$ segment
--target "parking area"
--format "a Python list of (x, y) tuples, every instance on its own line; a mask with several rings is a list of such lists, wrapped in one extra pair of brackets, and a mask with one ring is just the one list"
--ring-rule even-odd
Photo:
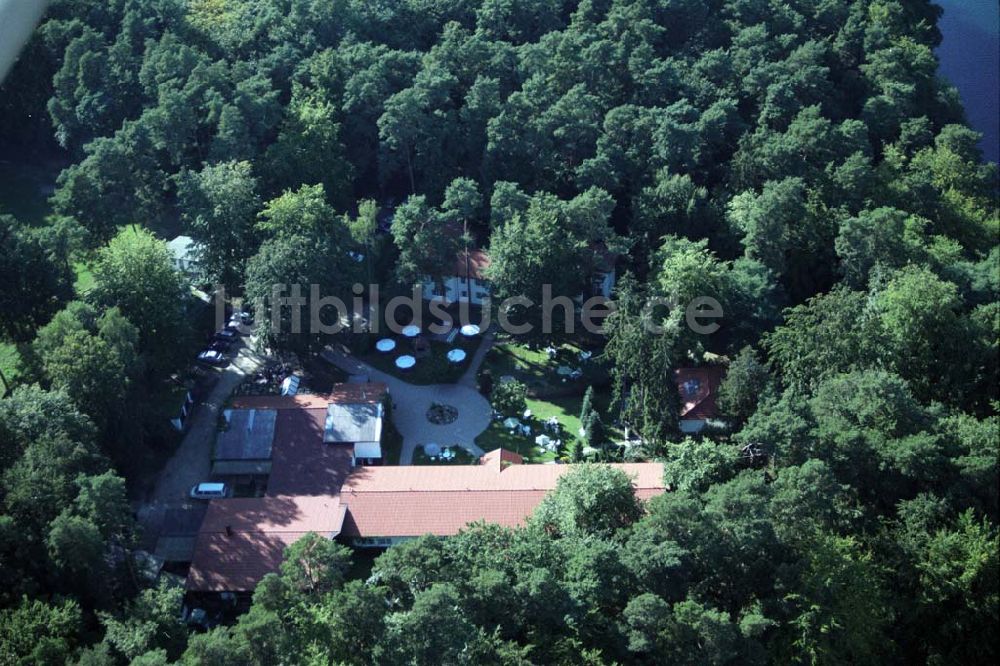
[(234, 390), (248, 374), (253, 374), (264, 361), (260, 355), (245, 346), (240, 346), (227, 355), (226, 366), (215, 370), (219, 375), (219, 379), (205, 398), (196, 405), (186, 424), (186, 432), (180, 445), (164, 466), (151, 491), (135, 510), (143, 530), (142, 538), (144, 547), (152, 551), (161, 532), (166, 512), (192, 506), (199, 501), (190, 499), (189, 493), (193, 485), (209, 480), (211, 469), (211, 456), (220, 410)]

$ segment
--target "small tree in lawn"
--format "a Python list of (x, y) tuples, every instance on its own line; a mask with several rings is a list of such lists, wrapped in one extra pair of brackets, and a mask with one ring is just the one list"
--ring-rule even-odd
[(580, 414), (580, 420), (581, 424), (586, 424), (590, 415), (593, 410), (593, 385), (588, 385), (583, 397)]
[(605, 449), (607, 444), (607, 432), (600, 415), (597, 411), (592, 409), (589, 414), (587, 420), (583, 425), (584, 431), (584, 438), (588, 446), (602, 452), (602, 458), (606, 453)]
[(492, 395), (492, 403), (495, 410), (500, 413), (506, 416), (514, 416), (522, 414), (525, 411), (527, 390), (524, 384), (515, 380), (496, 384), (493, 388)]

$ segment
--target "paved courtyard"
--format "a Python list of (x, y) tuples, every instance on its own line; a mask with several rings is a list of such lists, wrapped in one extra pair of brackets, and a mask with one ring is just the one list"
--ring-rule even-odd
[[(326, 360), (352, 375), (367, 375), (370, 380), (387, 384), (393, 401), (393, 422), (403, 438), (400, 465), (411, 464), (417, 447), (430, 442), (445, 446), (460, 446), (476, 457), (484, 453), (475, 443), (475, 438), (489, 426), (492, 410), (489, 403), (476, 388), (476, 374), (492, 343), (492, 336), (487, 334), (470, 360), (469, 367), (456, 384), (413, 385), (399, 378), (380, 371), (348, 354), (329, 348), (322, 353)], [(447, 424), (434, 424), (427, 420), (426, 413), (434, 402), (451, 405), (458, 410), (457, 420)]]
[[(352, 375), (366, 375), (372, 380), (387, 384), (394, 404), (391, 418), (403, 438), (399, 464), (411, 464), (417, 447), (432, 442), (444, 446), (460, 446), (477, 457), (484, 453), (475, 443), (475, 438), (489, 426), (492, 409), (489, 403), (476, 389), (476, 375), (493, 341), (492, 335), (486, 335), (470, 360), (467, 370), (456, 384), (414, 385), (371, 367), (352, 356), (328, 348), (323, 354), (324, 358)], [(168, 512), (193, 506), (187, 494), (193, 485), (210, 478), (211, 470), (210, 456), (216, 432), (219, 410), (247, 374), (253, 374), (263, 360), (250, 349), (243, 347), (229, 366), (221, 371), (220, 379), (202, 405), (195, 410), (180, 446), (164, 466), (150, 495), (137, 505), (137, 515), (145, 533), (144, 546), (152, 550)], [(426, 415), (433, 403), (449, 404), (458, 410), (457, 418), (451, 423), (438, 425), (428, 421)]]

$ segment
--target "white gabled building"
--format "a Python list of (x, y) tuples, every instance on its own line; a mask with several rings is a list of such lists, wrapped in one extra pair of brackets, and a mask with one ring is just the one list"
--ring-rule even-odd
[[(425, 276), (422, 282), (423, 299), (428, 300), (442, 300), (447, 305), (460, 302), (470, 302), (474, 305), (482, 305), (485, 299), (489, 297), (491, 290), (490, 282), (486, 277), (486, 270), (490, 264), (490, 257), (484, 249), (459, 250), (452, 268), (442, 277), (443, 289), (431, 276)], [(587, 294), (581, 294), (579, 298), (599, 295), (609, 299), (614, 289), (616, 278), (615, 265), (616, 255), (608, 250), (604, 243), (596, 243), (591, 247), (595, 254), (595, 270), (591, 277), (591, 291)]]
[(423, 296), (424, 300), (442, 300), (448, 305), (459, 302), (469, 302), (474, 305), (481, 305), (490, 296), (490, 284), (485, 276), (485, 272), (490, 263), (489, 255), (483, 250), (476, 249), (472, 250), (461, 250), (457, 255), (451, 270), (443, 276), (443, 289), (431, 276), (426, 276), (422, 282)]
[(197, 263), (197, 250), (198, 244), (189, 236), (181, 235), (167, 242), (167, 247), (170, 253), (172, 263), (175, 269), (188, 275), (196, 273), (198, 269)]

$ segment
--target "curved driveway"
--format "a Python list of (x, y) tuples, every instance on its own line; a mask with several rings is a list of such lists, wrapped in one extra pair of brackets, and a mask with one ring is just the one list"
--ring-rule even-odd
[[(350, 374), (366, 375), (373, 381), (387, 383), (393, 403), (392, 420), (403, 439), (399, 465), (412, 464), (413, 454), (418, 446), (431, 442), (446, 446), (460, 446), (477, 457), (485, 453), (475, 443), (475, 438), (489, 426), (492, 410), (490, 404), (475, 388), (476, 373), (492, 342), (492, 336), (487, 335), (474, 355), (466, 372), (457, 384), (414, 385), (378, 370), (350, 355), (328, 348), (322, 353), (323, 358)], [(449, 404), (458, 410), (458, 418), (450, 424), (437, 425), (427, 421), (426, 412), (434, 402)]]

